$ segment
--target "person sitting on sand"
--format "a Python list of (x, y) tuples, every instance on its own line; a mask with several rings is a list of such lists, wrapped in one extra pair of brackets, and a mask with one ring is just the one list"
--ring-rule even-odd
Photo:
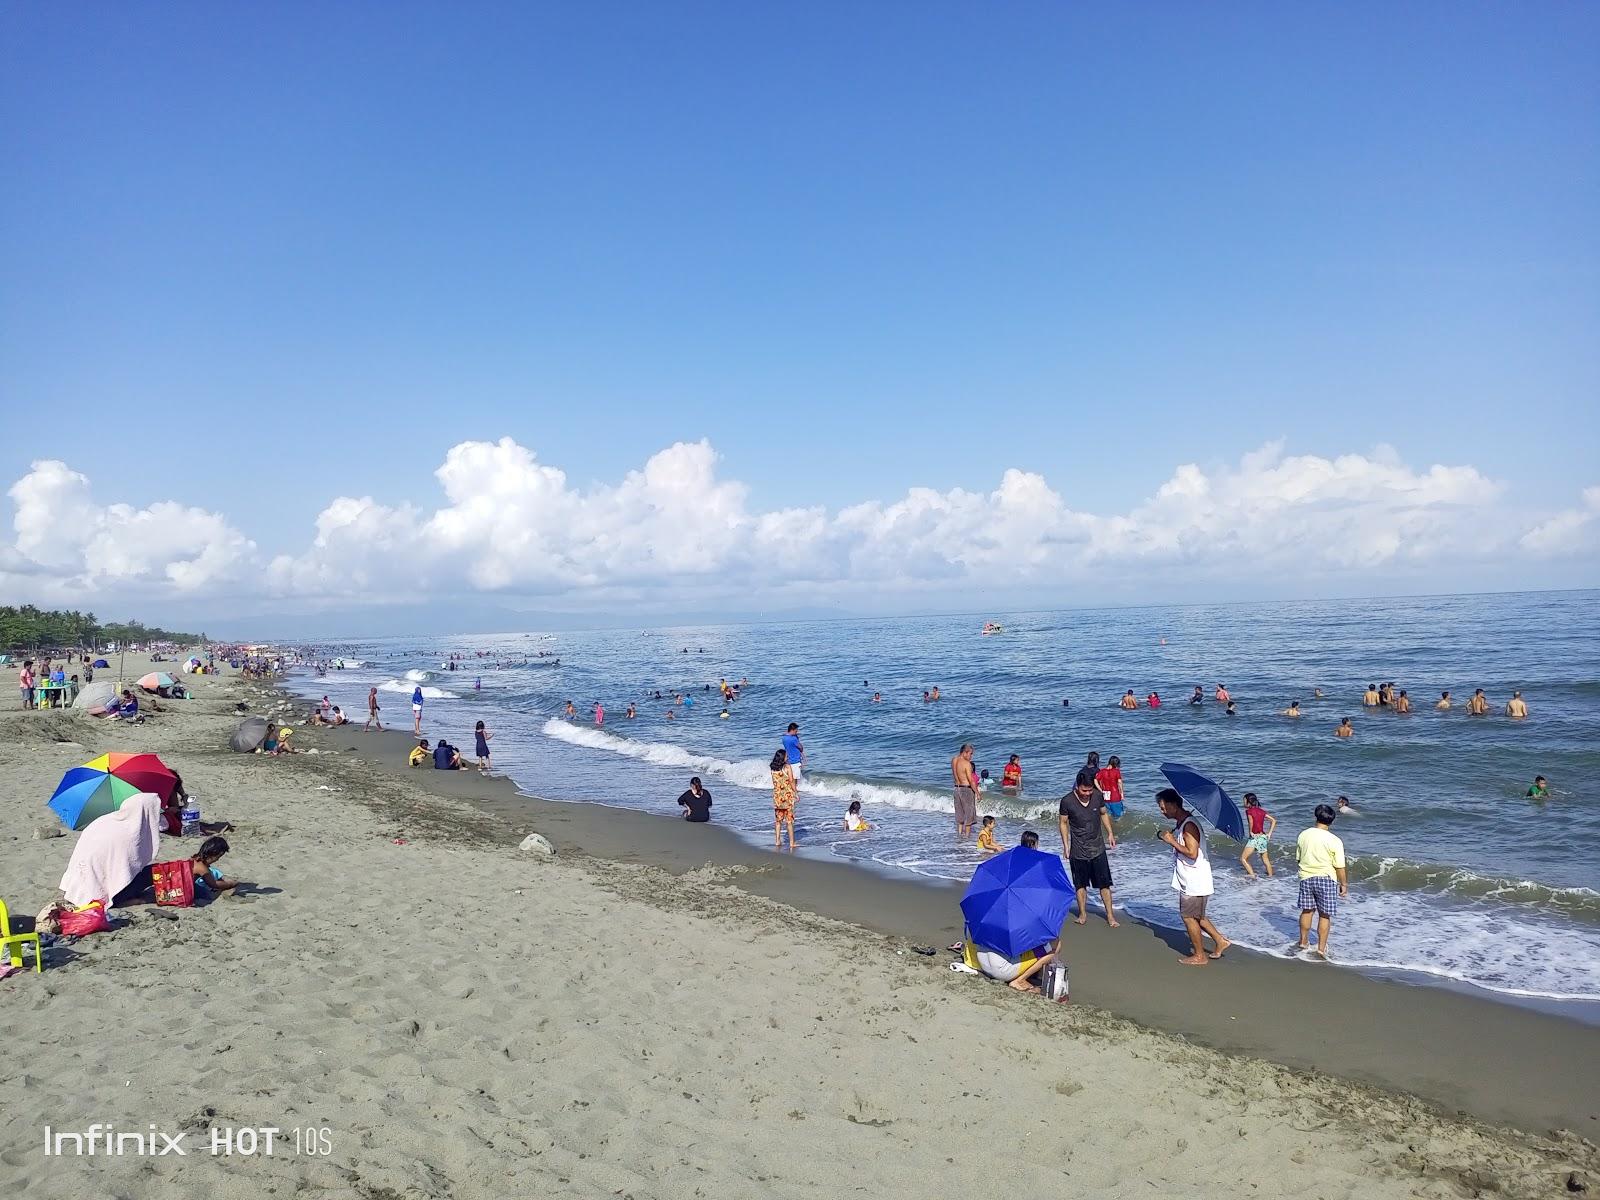
[(1138, 708), (1138, 703), (1133, 689), (1129, 688), (1119, 702), (1119, 706), (1125, 710), (1134, 710)]
[[(219, 835), (205, 839), (198, 852), (188, 860), (198, 892), (218, 892), (236, 888), (239, 881), (224, 876), (214, 865), (229, 851), (229, 843)], [(142, 869), (115, 898), (114, 904), (126, 905), (132, 902), (151, 899), (154, 888), (153, 868), (153, 863)]]
[(1531, 786), (1527, 789), (1526, 797), (1530, 799), (1543, 800), (1549, 797), (1549, 788), (1547, 778), (1541, 774), (1536, 776)]
[(1052, 941), (1014, 959), (990, 947), (977, 945), (968, 935), (963, 944), (963, 959), (966, 966), (1021, 992), (1039, 992), (1038, 986), (1032, 982), (1045, 968), (1057, 958), (1056, 943)]
[(59, 886), (67, 903), (77, 908), (96, 900), (107, 900), (107, 909), (114, 907), (142, 873), (149, 887), (149, 865), (155, 861), (159, 845), (161, 817), (159, 797), (149, 792), (129, 796), (117, 809), (90, 822), (77, 839)]
[(315, 727), (321, 727), (330, 723), (324, 719), (323, 713), (320, 707), (314, 707), (308, 722)]
[(1017, 790), (1021, 788), (1023, 771), (1018, 754), (1011, 754), (1002, 772), (1001, 786), (1003, 790)]
[(1002, 848), (995, 842), (995, 819), (993, 815), (985, 815), (982, 819), (981, 825), (976, 842), (976, 846), (979, 850), (987, 852), (995, 852)]
[(852, 799), (843, 820), (844, 828), (849, 832), (862, 832), (871, 830), (873, 826), (864, 820), (861, 814), (861, 801)]
[(1478, 688), (1468, 703), (1467, 711), (1469, 715), (1487, 715), (1489, 708), (1487, 699), (1482, 688)]
[(463, 766), (459, 750), (445, 740), (441, 738), (433, 750), (432, 755), (435, 769), (442, 770), (462, 770)]
[(713, 803), (711, 793), (704, 788), (699, 777), (691, 777), (687, 790), (678, 797), (677, 802), (681, 809), (683, 818), (692, 823), (704, 823), (710, 821), (710, 811)]
[(1528, 715), (1528, 708), (1519, 691), (1514, 691), (1511, 700), (1506, 704), (1505, 715), (1514, 719), (1525, 719)]
[(1293, 700), (1286, 709), (1279, 714), (1289, 718), (1298, 718), (1302, 716), (1299, 700)]
[(418, 767), (431, 761), (432, 753), (428, 739), (423, 739), (409, 753), (407, 763), (408, 767)]
[(334, 706), (331, 711), (330, 725), (339, 726), (348, 723), (348, 719), (339, 706)]
[(1350, 717), (1344, 717), (1335, 731), (1335, 736), (1341, 738), (1348, 738), (1353, 736), (1353, 730)]
[(108, 709), (106, 715), (115, 717), (119, 720), (137, 722), (142, 721), (139, 700), (131, 690), (124, 689), (121, 695), (121, 703)]

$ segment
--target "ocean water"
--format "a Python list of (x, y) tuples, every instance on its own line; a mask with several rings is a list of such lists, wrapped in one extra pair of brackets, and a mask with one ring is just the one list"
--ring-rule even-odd
[[(1056, 848), (1055, 806), (1089, 751), (1121, 756), (1127, 804), (1113, 861), (1118, 904), (1149, 923), (1176, 927), (1168, 850), (1155, 841), (1160, 762), (1184, 761), (1238, 794), (1253, 789), (1277, 818), (1276, 879), (1251, 882), (1237, 867), (1238, 845), (1211, 837), (1218, 889), (1210, 913), (1228, 936), (1261, 952), (1285, 954), (1297, 928), (1294, 840), (1318, 802), (1344, 793), (1359, 811), (1335, 823), (1350, 856), (1351, 896), (1334, 928), (1333, 957), (1339, 965), (1553, 1001), (1600, 1000), (1600, 592), (1570, 592), (1383, 600), (1055, 611), (648, 630), (391, 639), (319, 648), (362, 665), (294, 676), (293, 687), (364, 716), (367, 687), (377, 686), (388, 722), (409, 727), (411, 688), (425, 687), (425, 736), (445, 735), (470, 755), (475, 720), (493, 730), (494, 766), (530, 794), (676, 814), (675, 798), (696, 773), (715, 794), (714, 819), (760, 842), (772, 837), (768, 763), (789, 720), (799, 722), (808, 761), (796, 821), (803, 852), (845, 858), (873, 870), (966, 879), (981, 856), (954, 837), (948, 759), (965, 740), (997, 780), (1009, 754), (1020, 754), (1025, 774), (1021, 796), (985, 793), (979, 811), (995, 813), (1003, 845), (1031, 826)], [(1392, 680), (1411, 694), (1413, 714), (1361, 708), (1365, 684)], [(850, 798), (859, 798), (874, 831), (847, 836), (840, 819)], [(718, 680), (750, 679), (726, 720), (719, 718)], [(1520, 723), (1499, 715), (1513, 688), (1523, 690), (1532, 715)], [(1117, 708), (1127, 688), (1163, 697), (1160, 710)], [(1463, 706), (1475, 687), (1485, 688), (1495, 715), (1469, 718)], [(1539, 804), (1524, 797), (1536, 773), (1550, 778), (1552, 798)], [(1231, 718), (1209, 696), (1224, 681), (1237, 703)], [(1446, 687), (1460, 706), (1442, 715), (1431, 706)], [(979, 636), (985, 615), (1003, 621), (1003, 635)], [(1353, 717), (1354, 738), (1333, 738), (1341, 716)], [(1298, 722), (1277, 715), (1294, 698), (1306, 713)], [(693, 698), (692, 705), (653, 700), (656, 691)], [(1198, 708), (1185, 703), (1196, 683), (1209, 698)], [(944, 698), (925, 705), (921, 693), (937, 684)], [(607, 714), (598, 728), (589, 709), (599, 699)], [(580, 712), (571, 722), (560, 715), (569, 698)]]

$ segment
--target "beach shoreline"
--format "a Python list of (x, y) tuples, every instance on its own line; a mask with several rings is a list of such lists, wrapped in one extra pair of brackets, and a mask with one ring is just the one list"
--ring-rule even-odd
[[(1591, 1027), (1486, 1001), (1251, 955), (1187, 973), (1150, 928), (1089, 926), (1067, 946), (1076, 1004), (1061, 1008), (947, 971), (948, 953), (924, 959), (912, 944), (942, 946), (960, 934), (953, 889), (883, 879), (845, 864), (761, 853), (727, 831), (638, 812), (521, 797), (506, 780), (404, 767), (410, 733), (295, 727), (303, 753), (274, 759), (223, 750), (236, 699), (261, 712), (285, 693), (227, 675), (196, 680), (197, 700), (168, 704), (144, 726), (108, 727), (72, 713), (0, 713), (0, 807), (13, 838), (0, 842), (0, 893), (21, 916), (52, 896), (72, 839), (31, 837), (58, 772), (106, 749), (153, 749), (180, 768), (208, 818), (235, 821), (228, 868), (258, 887), (192, 911), (133, 909), (119, 930), (52, 951), (46, 972), (2, 981), (22, 1054), (0, 1066), (0, 1090), (18, 1099), (0, 1118), (0, 1184), (32, 1196), (188, 1194), (505, 1195), (532, 1188), (551, 1195), (828, 1194), (842, 1148), (870, 1189), (887, 1195), (994, 1194), (993, 1160), (1005, 1162), (1005, 1190), (1071, 1180), (1109, 1194), (1158, 1189), (1231, 1196), (1245, 1177), (1283, 1194), (1557, 1195), (1568, 1172), (1596, 1172), (1596, 1107), (1580, 1073), (1600, 1043)], [(124, 1124), (311, 1123), (333, 1130), (332, 1155), (94, 1162), (41, 1156), (38, 1128), (87, 1121), (91, 1112)], [(539, 831), (557, 846), (554, 861), (517, 850), (522, 834)]]
[[(1291, 1069), (1310, 1070), (1415, 1095), (1447, 1111), (1526, 1128), (1600, 1131), (1600, 1100), (1585, 1064), (1600, 1061), (1600, 1030), (1591, 1023), (1468, 991), (1376, 977), (1309, 961), (1290, 961), (1242, 950), (1202, 971), (1185, 971), (1175, 960), (1188, 949), (1179, 932), (1127, 919), (1112, 931), (1096, 911), (1085, 927), (1070, 926), (1064, 954), (1072, 975), (1074, 1001), (1220, 1051), (1258, 1056)], [(339, 730), (318, 730), (319, 741), (360, 758), (378, 772), (419, 776), (420, 785), (469, 802), (505, 826), (507, 841), (540, 831), (564, 853), (682, 873), (709, 868), (734, 872), (729, 885), (748, 893), (908, 944), (936, 945), (941, 965), (952, 957), (942, 949), (962, 937), (959, 884), (895, 878), (847, 862), (773, 853), (715, 826), (596, 803), (546, 800), (521, 791), (505, 776), (407, 769), (404, 756), (415, 743), (409, 731), (361, 734), (343, 739)]]

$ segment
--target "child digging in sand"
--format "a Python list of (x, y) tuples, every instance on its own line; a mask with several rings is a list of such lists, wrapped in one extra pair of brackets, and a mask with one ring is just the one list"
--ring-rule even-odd
[(987, 815), (982, 818), (981, 826), (976, 845), (979, 850), (989, 852), (994, 852), (1000, 849), (995, 840), (995, 819), (993, 815)]

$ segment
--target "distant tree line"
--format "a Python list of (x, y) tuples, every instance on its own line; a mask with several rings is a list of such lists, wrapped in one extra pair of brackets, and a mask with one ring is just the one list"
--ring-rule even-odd
[(132, 621), (101, 624), (92, 612), (42, 610), (32, 605), (0, 606), (0, 650), (25, 651), (76, 647), (93, 648), (106, 642), (129, 643), (166, 642), (180, 644), (194, 644), (204, 641), (204, 635), (163, 629)]

